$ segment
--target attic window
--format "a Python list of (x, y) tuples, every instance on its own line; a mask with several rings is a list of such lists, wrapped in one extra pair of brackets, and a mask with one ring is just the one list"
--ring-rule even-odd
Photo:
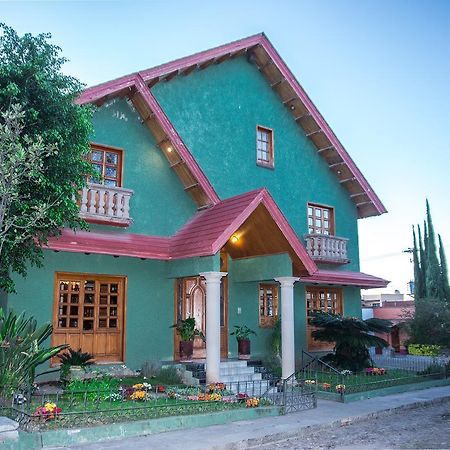
[(257, 126), (256, 146), (257, 154), (256, 153), (257, 159), (256, 158), (257, 165), (272, 168), (274, 167), (273, 134), (273, 130), (261, 126)]

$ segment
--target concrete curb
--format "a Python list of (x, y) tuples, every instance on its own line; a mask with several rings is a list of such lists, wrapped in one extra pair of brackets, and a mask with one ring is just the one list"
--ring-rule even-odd
[(437, 405), (450, 402), (450, 396), (446, 396), (429, 400), (418, 401), (408, 404), (369, 413), (360, 415), (352, 416), (343, 419), (335, 420), (326, 424), (310, 425), (301, 428), (294, 432), (286, 432), (271, 434), (258, 438), (252, 438), (238, 442), (230, 443), (220, 446), (208, 447), (212, 450), (235, 450), (256, 448), (266, 444), (282, 441), (293, 438), (306, 437), (310, 435), (318, 433), (322, 431), (326, 431), (356, 423), (364, 422), (373, 419), (393, 415), (401, 411), (406, 411), (428, 406)]

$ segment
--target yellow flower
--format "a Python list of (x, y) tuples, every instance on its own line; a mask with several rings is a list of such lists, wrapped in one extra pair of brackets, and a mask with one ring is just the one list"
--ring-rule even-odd
[(48, 412), (52, 412), (56, 409), (56, 405), (55, 403), (47, 402), (44, 406), (47, 411)]
[(142, 390), (144, 386), (142, 383), (138, 383), (140, 384), (136, 384), (132, 386), (134, 389), (138, 390)]
[(145, 392), (141, 390), (138, 390), (136, 391), (129, 397), (133, 400), (138, 400), (136, 401), (144, 400), (145, 398)]

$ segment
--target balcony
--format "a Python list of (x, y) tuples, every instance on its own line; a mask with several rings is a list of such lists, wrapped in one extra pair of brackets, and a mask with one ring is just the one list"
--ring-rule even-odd
[(133, 220), (130, 216), (130, 200), (133, 194), (133, 190), (119, 187), (114, 187), (95, 184), (89, 184), (82, 190), (80, 204), (80, 216), (89, 222), (123, 227), (127, 227), (132, 224)]
[(350, 262), (347, 256), (347, 245), (348, 239), (329, 235), (315, 234), (305, 235), (306, 247), (308, 253), (314, 261), (321, 263), (346, 264)]

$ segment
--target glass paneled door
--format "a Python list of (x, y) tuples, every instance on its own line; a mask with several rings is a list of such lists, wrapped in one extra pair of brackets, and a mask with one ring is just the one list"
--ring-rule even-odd
[[(177, 279), (175, 285), (175, 322), (190, 317), (194, 317), (196, 321), (196, 327), (206, 335), (206, 291), (205, 280), (200, 276)], [(221, 345), (221, 358), (227, 358), (228, 354), (228, 335), (227, 312), (227, 278), (223, 278), (221, 282), (220, 315)], [(198, 359), (204, 359), (206, 356), (206, 344), (197, 336), (194, 341), (194, 349), (193, 358)], [(179, 339), (178, 334), (174, 330), (174, 359), (179, 360)]]
[(55, 296), (53, 314), (53, 324), (52, 345), (69, 344), (72, 349), (76, 350), (80, 348), (84, 352), (88, 352), (94, 355), (96, 362), (123, 362), (123, 319), (125, 279), (121, 277), (112, 277), (96, 275), (66, 274), (58, 273), (56, 277)]

